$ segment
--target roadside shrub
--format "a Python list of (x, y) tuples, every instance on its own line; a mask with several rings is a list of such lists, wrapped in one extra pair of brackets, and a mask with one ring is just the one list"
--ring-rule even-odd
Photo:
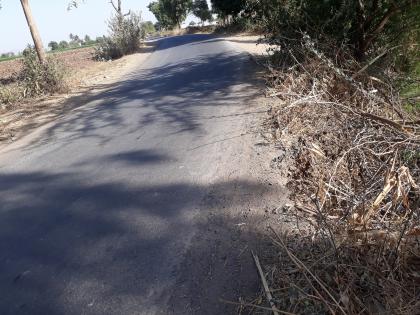
[(141, 42), (144, 38), (144, 31), (142, 26), (140, 13), (138, 14), (131, 12), (128, 16), (116, 15), (111, 18), (108, 23), (109, 31), (109, 36), (105, 37), (103, 41), (99, 43), (98, 47), (95, 50), (95, 56), (97, 60), (109, 60), (116, 59), (128, 54), (135, 52), (139, 47)]
[(235, 17), (234, 17), (230, 23), (227, 23), (219, 24), (216, 29), (216, 32), (223, 33), (228, 32), (226, 33), (247, 32), (260, 32), (261, 28), (259, 24), (254, 21), (251, 17), (245, 14), (243, 14)]
[(23, 51), (23, 69), (21, 75), (21, 81), (24, 88), (23, 95), (25, 97), (31, 97), (46, 94), (51, 94), (64, 91), (66, 88), (63, 69), (57, 61), (49, 58), (45, 64), (41, 64), (38, 59), (35, 50), (29, 46)]
[(23, 96), (23, 89), (20, 85), (16, 84), (8, 84), (10, 85), (0, 86), (0, 110), (3, 109), (3, 105), (13, 104), (14, 103), (20, 100)]
[[(409, 44), (415, 42), (419, 35), (419, 22), (420, 6), (418, 1), (406, 0), (397, 1), (387, 0), (368, 0), (364, 1), (352, 0), (345, 1), (339, 0), (327, 0), (321, 1), (305, 0), (301, 1), (293, 0), (248, 0), (245, 11), (259, 24), (263, 27), (266, 33), (277, 43), (281, 42), (284, 37), (292, 38), (296, 36), (300, 38), (302, 33), (306, 33), (312, 38), (323, 41), (328, 40), (333, 40), (337, 47), (346, 46), (352, 49), (354, 57), (361, 62), (371, 55), (375, 56), (385, 49), (400, 45), (404, 48)], [(397, 53), (401, 53), (404, 49), (399, 49)]]
[[(279, 149), (279, 156), (273, 163), (288, 176), (287, 186), (291, 192), (290, 198), (295, 204), (282, 210), (298, 222), (293, 233), (278, 234), (274, 240), (279, 249), (274, 255), (268, 250), (265, 272), (270, 275), (273, 298), (278, 309), (297, 314), (418, 314), (419, 284), (413, 277), (419, 260), (420, 174), (419, 116), (412, 110), (407, 112), (397, 90), (392, 85), (394, 73), (390, 72), (380, 80), (361, 70), (359, 64), (351, 58), (352, 52), (341, 47), (329, 47), (304, 35), (302, 41), (284, 39), (283, 47), (275, 53), (278, 66), (270, 64), (267, 78), (269, 94), (277, 99), (270, 109), (269, 125), (272, 129), (267, 133)], [(320, 51), (331, 51), (332, 58)], [(302, 292), (306, 300), (302, 304)]]

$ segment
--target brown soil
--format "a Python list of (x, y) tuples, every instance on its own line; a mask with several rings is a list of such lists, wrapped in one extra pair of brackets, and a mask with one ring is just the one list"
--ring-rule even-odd
[(270, 47), (267, 43), (265, 43), (262, 36), (253, 34), (243, 33), (230, 35), (223, 37), (225, 40), (230, 42), (236, 46), (237, 48), (257, 57), (263, 56), (267, 56), (269, 52), (267, 52)]
[[(94, 50), (93, 46), (87, 48), (83, 48), (67, 51), (50, 54), (47, 57), (55, 59), (62, 63), (67, 69), (77, 69), (77, 70), (89, 68), (96, 63), (92, 58)], [(8, 61), (0, 62), (0, 80), (8, 79), (9, 78), (18, 75), (22, 68), (21, 58)]]
[(0, 79), (1, 81), (6, 80), (17, 75), (20, 72), (21, 68), (21, 64), (20, 60), (16, 59), (8, 61), (0, 62)]

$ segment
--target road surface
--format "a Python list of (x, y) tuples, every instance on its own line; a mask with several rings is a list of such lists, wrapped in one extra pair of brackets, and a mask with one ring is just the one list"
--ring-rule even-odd
[(0, 151), (0, 314), (226, 314), (234, 312), (235, 307), (220, 304), (219, 298), (235, 300), (245, 291), (250, 292), (258, 288), (258, 280), (251, 266), (243, 267), (237, 257), (248, 251), (242, 242), (243, 236), (237, 227), (243, 224), (239, 216), (232, 215), (232, 209), (249, 209), (250, 199), (262, 198), (267, 189), (245, 176), (249, 155), (246, 150), (251, 146), (248, 128), (255, 109), (254, 101), (260, 92), (252, 80), (254, 66), (247, 55), (236, 50), (229, 42), (207, 35), (187, 35), (160, 40), (154, 53), (124, 80), (91, 97), (71, 112)]

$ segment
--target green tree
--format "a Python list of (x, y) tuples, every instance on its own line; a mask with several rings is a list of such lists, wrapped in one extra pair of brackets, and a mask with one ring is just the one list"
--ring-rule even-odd
[(180, 28), (182, 23), (186, 18), (188, 13), (191, 9), (192, 4), (192, 0), (159, 0), (150, 3), (148, 7), (150, 11), (154, 14), (160, 25), (165, 28), (171, 28), (175, 27)]
[(59, 45), (56, 41), (52, 41), (48, 43), (48, 47), (50, 47), (52, 51), (57, 50), (59, 49)]
[(58, 45), (59, 47), (59, 49), (65, 49), (69, 48), (69, 45), (67, 41), (63, 40), (61, 41), (60, 41)]
[(154, 23), (154, 27), (157, 31), (161, 31), (163, 28), (159, 21), (158, 21)]
[(69, 35), (70, 40), (69, 45), (74, 47), (75, 46), (80, 46), (82, 41), (81, 40), (78, 35), (73, 35), (71, 32)]
[(2, 53), (0, 56), (2, 58), (11, 58), (15, 56), (15, 53), (13, 52), (9, 52), (5, 53)]
[[(275, 38), (284, 36), (286, 32), (294, 33), (298, 30), (304, 31), (314, 38), (328, 37), (335, 40), (338, 45), (344, 44), (353, 49), (355, 57), (359, 60), (365, 59), (366, 55), (385, 45), (398, 45), (398, 41), (405, 39), (409, 36), (414, 37), (412, 32), (420, 28), (420, 17), (419, 0), (345, 0), (325, 0), (321, 1), (309, 0), (298, 1), (294, 0), (247, 0), (247, 11), (261, 24), (262, 28), (268, 31)], [(216, 7), (224, 0), (212, 0)]]
[(142, 22), (142, 26), (143, 30), (146, 34), (150, 34), (155, 32), (156, 30), (154, 24), (150, 21), (144, 21), (146, 22)]
[(153, 13), (159, 24), (156, 28), (160, 29), (164, 29), (171, 28), (172, 26), (172, 22), (167, 12), (165, 11), (163, 1), (159, 0), (157, 1), (151, 2), (148, 6), (149, 11)]
[(98, 43), (100, 43), (104, 41), (104, 36), (99, 36), (95, 38), (95, 42)]
[(211, 20), (212, 16), (207, 2), (206, 0), (194, 0), (193, 4), (192, 5), (192, 11), (194, 15), (200, 19), (203, 24), (204, 24), (205, 21)]
[[(213, 11), (217, 14), (222, 18), (225, 18), (229, 16), (233, 16), (234, 17), (238, 15), (245, 8), (246, 2), (245, 0), (228, 0), (230, 1), (222, 0), (211, 0)], [(280, 6), (280, 2), (285, 2), (283, 1), (277, 1), (273, 0), (272, 2), (277, 2)]]
[(92, 42), (92, 41), (89, 35), (85, 35), (84, 40), (84, 44), (87, 45), (91, 44)]

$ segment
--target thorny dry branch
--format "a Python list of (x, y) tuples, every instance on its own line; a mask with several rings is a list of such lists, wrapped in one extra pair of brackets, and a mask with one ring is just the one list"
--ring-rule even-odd
[(328, 56), (320, 51), (329, 51), (324, 47), (320, 48), (306, 35), (301, 42), (288, 41), (274, 54), (277, 58), (276, 67), (269, 65), (268, 88), (267, 95), (278, 98), (278, 105), (271, 109), (268, 123), (274, 140), (284, 151), (277, 160), (280, 168), (287, 167), (290, 186), (296, 209), (302, 211), (305, 219), (312, 227), (306, 230), (298, 229), (288, 234), (280, 235), (276, 233), (272, 243), (277, 247), (272, 253), (266, 253), (265, 264), (272, 267), (270, 288), (274, 288), (276, 305), (279, 310), (300, 314), (416, 314), (420, 308), (420, 209), (420, 187), (420, 127), (418, 113), (409, 113), (404, 110), (401, 99), (383, 73), (372, 74), (343, 52), (330, 50)]

